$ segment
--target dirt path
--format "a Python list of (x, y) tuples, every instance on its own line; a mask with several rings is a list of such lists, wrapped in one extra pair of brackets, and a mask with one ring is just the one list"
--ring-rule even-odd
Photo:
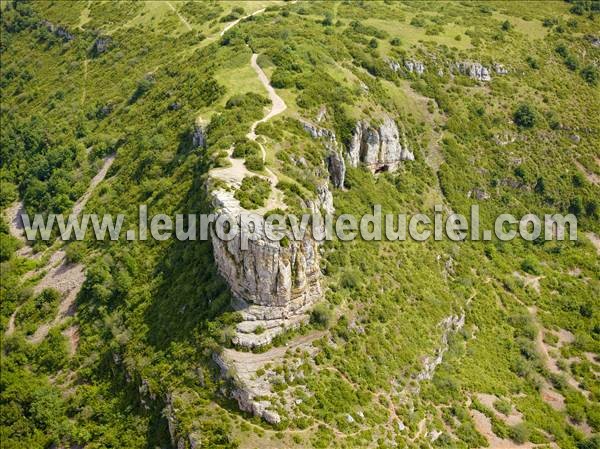
[[(219, 168), (211, 170), (210, 176), (224, 181), (231, 185), (239, 188), (244, 178), (248, 176), (258, 176), (268, 180), (271, 185), (272, 191), (265, 205), (254, 212), (260, 214), (276, 208), (286, 209), (283, 192), (276, 188), (279, 181), (275, 173), (267, 167), (263, 167), (266, 175), (255, 174), (247, 169), (243, 160), (232, 158), (233, 147), (229, 149), (228, 159), (231, 165), (229, 167)], [(266, 75), (257, 63), (258, 54), (253, 54), (250, 62), (252, 67), (258, 75), (259, 79), (267, 91), (272, 104), (271, 108), (265, 116), (251, 125), (250, 130), (246, 137), (258, 144), (261, 150), (263, 163), (266, 163), (266, 151), (262, 143), (257, 141), (257, 136), (255, 131), (258, 124), (265, 122), (284, 111), (287, 107), (284, 101), (275, 91)], [(256, 14), (263, 11), (259, 10), (253, 14)]]
[[(253, 123), (250, 131), (247, 136), (250, 140), (256, 140), (255, 130), (258, 124), (265, 122), (284, 111), (287, 107), (283, 99), (276, 93), (275, 89), (271, 86), (270, 81), (262, 69), (257, 63), (258, 54), (254, 53), (251, 58), (251, 65), (257, 74), (259, 79), (265, 88), (272, 103), (272, 107), (268, 114), (261, 119)], [(266, 155), (263, 148), (263, 162), (265, 159)]]
[[(538, 321), (539, 330), (536, 336), (535, 343), (537, 352), (540, 354), (545, 367), (550, 372), (554, 374), (564, 376), (569, 386), (574, 389), (580, 392), (584, 397), (589, 398), (589, 391), (582, 389), (576, 379), (572, 376), (570, 372), (561, 370), (558, 365), (557, 361), (549, 354), (548, 346), (544, 341), (544, 329)], [(536, 320), (537, 312), (537, 308), (533, 306), (528, 308), (529, 311)], [(565, 339), (569, 339), (563, 331), (562, 338)], [(545, 396), (549, 396), (547, 391)]]
[(177, 16), (182, 23), (187, 29), (188, 31), (192, 31), (192, 28), (188, 21), (183, 17), (171, 3), (172, 2), (168, 1), (166, 3)]
[(107, 173), (115, 159), (115, 155), (111, 155), (105, 158), (101, 168), (98, 172), (92, 179), (88, 188), (81, 198), (77, 201), (73, 207), (72, 214), (77, 215), (82, 211), (93, 192), (96, 186), (105, 178)]
[(34, 255), (32, 247), (28, 245), (28, 242), (25, 235), (23, 222), (21, 217), (25, 212), (23, 201), (18, 201), (5, 210), (5, 217), (9, 226), (9, 234), (20, 241), (25, 245), (15, 252), (20, 257), (28, 257), (34, 259), (38, 259), (41, 257), (41, 253)]
[[(483, 435), (488, 442), (488, 449), (514, 449), (519, 448), (528, 449), (541, 446), (546, 448), (547, 444), (538, 444), (528, 443), (518, 444), (508, 439), (504, 439), (500, 438), (494, 434), (490, 418), (477, 410), (470, 410), (471, 416), (475, 424), (477, 431)], [(558, 447), (554, 443), (550, 443), (550, 447)]]
[(69, 316), (74, 314), (75, 299), (81, 288), (85, 279), (84, 266), (80, 264), (69, 264), (66, 259), (66, 253), (62, 250), (58, 250), (51, 258), (49, 264), (51, 266), (47, 273), (38, 284), (34, 287), (34, 294), (37, 295), (47, 288), (52, 288), (60, 292), (62, 299), (59, 305), (57, 313), (52, 321), (40, 325), (34, 334), (27, 339), (32, 343), (39, 343), (45, 338), (51, 328), (60, 323)]
[(600, 183), (600, 176), (594, 173), (587, 170), (581, 163), (574, 159), (574, 163), (579, 170), (586, 178), (589, 182), (595, 185), (599, 185)]
[(220, 36), (222, 36), (228, 31), (235, 26), (241, 21), (252, 16), (260, 14), (264, 12), (266, 8), (261, 8), (263, 9), (258, 10), (251, 14), (242, 17), (226, 25), (224, 29), (220, 32)]

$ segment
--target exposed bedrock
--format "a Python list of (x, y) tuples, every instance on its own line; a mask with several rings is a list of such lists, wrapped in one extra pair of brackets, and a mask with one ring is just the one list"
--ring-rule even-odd
[(309, 133), (314, 139), (323, 139), (325, 148), (327, 149), (326, 161), (331, 181), (334, 187), (339, 188), (343, 188), (346, 170), (346, 166), (339, 143), (337, 142), (335, 133), (331, 130), (316, 125), (305, 120), (300, 120), (303, 129)]
[(360, 164), (364, 165), (369, 168), (372, 172), (391, 171), (396, 170), (402, 161), (414, 160), (414, 154), (409, 148), (405, 135), (401, 135), (394, 120), (387, 115), (379, 127), (372, 126), (368, 121), (362, 120), (357, 123), (348, 149), (348, 154), (349, 162), (352, 167), (356, 167)]
[[(242, 248), (242, 239), (237, 237), (227, 241), (220, 239), (215, 232), (211, 234), (214, 256), (219, 271), (228, 284), (234, 297), (233, 307), (241, 314), (243, 321), (238, 324), (236, 335), (232, 338), (235, 345), (246, 347), (256, 347), (270, 343), (273, 338), (285, 330), (299, 325), (308, 319), (308, 313), (314, 302), (321, 297), (318, 243), (308, 231), (300, 241), (289, 237), (285, 243), (268, 239), (265, 228), (257, 227), (254, 231), (255, 237), (247, 241), (247, 248)], [(217, 190), (213, 193), (215, 209), (218, 215), (227, 214), (234, 221), (238, 222), (241, 214), (245, 212), (229, 192)], [(318, 193), (328, 202), (327, 192), (323, 191)]]
[(491, 79), (490, 73), (489, 69), (478, 62), (462, 61), (455, 64), (455, 66), (457, 71), (461, 74), (480, 81), (490, 81)]

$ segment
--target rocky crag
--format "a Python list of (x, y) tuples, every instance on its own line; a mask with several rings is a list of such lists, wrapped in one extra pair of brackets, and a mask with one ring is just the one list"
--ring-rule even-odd
[(405, 134), (399, 132), (398, 128), (394, 120), (387, 115), (383, 120), (382, 124), (378, 126), (373, 126), (367, 120), (362, 120), (357, 123), (348, 149), (348, 154), (349, 164), (353, 167), (360, 165), (364, 165), (375, 174), (384, 171), (393, 171), (397, 169), (402, 161), (410, 161), (414, 160), (414, 153), (410, 150)]
[[(235, 238), (229, 241), (222, 240), (212, 232), (212, 241), (215, 260), (220, 273), (228, 283), (234, 298), (233, 306), (241, 315), (243, 320), (238, 324), (232, 341), (235, 345), (250, 348), (266, 345), (276, 336), (285, 330), (299, 325), (307, 320), (309, 311), (315, 301), (321, 297), (318, 242), (308, 234), (300, 242), (289, 239), (287, 245), (268, 239), (265, 229), (258, 229), (257, 239), (248, 241), (248, 249), (241, 249), (241, 239)], [(218, 189), (214, 194), (215, 211), (220, 215), (225, 214), (235, 220), (243, 213), (247, 213), (229, 193)]]
[[(215, 231), (211, 233), (215, 262), (220, 273), (228, 284), (234, 298), (232, 305), (242, 318), (232, 339), (234, 345), (246, 348), (254, 348), (268, 344), (278, 335), (290, 328), (296, 327), (308, 320), (310, 308), (321, 297), (319, 252), (318, 243), (308, 231), (301, 240), (292, 238), (291, 234), (281, 241), (268, 239), (268, 224), (261, 220), (255, 220), (261, 224), (253, 229), (253, 238), (248, 241), (247, 248), (243, 248), (240, 235), (227, 241), (220, 239)], [(209, 178), (218, 182), (209, 181), (208, 186), (216, 216), (240, 224), (240, 217), (251, 214), (260, 215), (273, 208), (286, 209), (282, 193), (276, 188), (277, 176), (266, 167), (267, 176), (249, 172), (241, 161), (229, 157), (232, 166), (213, 170), (209, 174)], [(252, 211), (244, 209), (234, 195), (245, 176), (258, 176), (270, 182), (272, 191), (265, 207)], [(255, 63), (257, 55), (253, 55), (252, 65), (268, 92), (273, 106), (265, 117), (252, 125), (248, 138), (256, 141), (255, 127), (258, 123), (268, 120), (285, 109), (285, 103), (274, 91), (262, 69)], [(332, 211), (333, 201), (328, 186), (324, 184), (316, 187), (315, 200), (305, 206), (314, 212), (322, 208)], [(202, 121), (198, 119), (192, 135), (193, 144), (198, 147), (206, 146), (206, 131)], [(263, 156), (265, 161), (265, 150), (259, 142)]]
[[(346, 170), (345, 159), (344, 161), (343, 153), (337, 140), (334, 132), (328, 129), (320, 127), (305, 120), (300, 120), (302, 127), (306, 131), (315, 139), (322, 139), (327, 152), (326, 161), (330, 176), (330, 179), (334, 187), (343, 189)], [(322, 107), (317, 117), (317, 121), (324, 116)]]

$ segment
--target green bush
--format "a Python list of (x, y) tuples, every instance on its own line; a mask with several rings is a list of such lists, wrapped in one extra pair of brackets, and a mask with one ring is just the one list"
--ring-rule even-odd
[(235, 143), (234, 149), (231, 157), (238, 158), (246, 158), (252, 156), (260, 155), (261, 153), (260, 146), (254, 141), (250, 140), (246, 138), (243, 138)]
[(240, 187), (234, 194), (235, 198), (239, 200), (242, 207), (249, 210), (263, 207), (271, 192), (271, 184), (266, 180), (257, 176), (244, 178)]
[(585, 81), (589, 84), (595, 87), (598, 83), (598, 79), (600, 78), (598, 68), (595, 66), (590, 64), (582, 69), (581, 71), (581, 75)]
[(533, 275), (539, 275), (541, 272), (541, 267), (538, 260), (534, 257), (532, 256), (528, 256), (522, 261), (521, 266), (522, 270)]
[(513, 118), (515, 122), (519, 127), (526, 128), (531, 128), (535, 125), (537, 120), (536, 115), (536, 111), (531, 105), (527, 104), (521, 104), (514, 113)]
[(318, 327), (323, 328), (328, 328), (331, 323), (332, 314), (330, 309), (324, 304), (317, 304), (311, 312), (311, 316), (310, 320), (312, 324)]
[(530, 433), (529, 430), (525, 424), (521, 423), (514, 426), (509, 429), (509, 436), (511, 440), (518, 444), (523, 444), (529, 440)]
[(262, 158), (262, 155), (254, 155), (247, 157), (245, 160), (245, 165), (249, 170), (254, 171), (259, 171), (263, 170), (264, 166), (264, 162)]

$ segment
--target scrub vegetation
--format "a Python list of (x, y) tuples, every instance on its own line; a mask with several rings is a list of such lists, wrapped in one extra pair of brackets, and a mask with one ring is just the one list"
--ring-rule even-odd
[[(321, 109), (326, 111), (318, 125), (334, 131), (341, 146), (349, 145), (357, 120), (378, 121), (390, 114), (401, 127), (416, 158), (393, 172), (374, 175), (363, 167), (348, 167), (343, 189), (332, 189), (336, 213), (366, 214), (378, 203), (386, 214), (429, 211), (436, 202), (468, 216), (471, 204), (480, 204), (483, 230), (501, 213), (574, 213), (578, 219), (579, 241), (452, 242), (334, 241), (322, 245), (323, 301), (314, 308), (309, 324), (275, 339), (274, 349), (315, 334), (315, 353), (293, 348), (254, 376), (271, 376), (274, 407), (283, 419), (273, 426), (242, 411), (225, 393), (232, 381), (221, 377), (212, 355), (232, 347), (232, 329), (239, 321), (225, 280), (217, 273), (210, 241), (83, 241), (66, 245), (67, 260), (85, 265), (85, 281), (75, 301), (76, 312), (52, 327), (39, 343), (30, 337), (59, 312), (62, 295), (52, 288), (36, 290), (60, 241), (33, 245), (34, 257), (23, 254), (23, 242), (11, 234), (4, 212), (0, 224), (1, 440), (5, 448), (90, 447), (177, 447), (169, 432), (169, 418), (177, 419), (178, 433), (200, 442), (199, 447), (476, 448), (490, 445), (486, 422), (495, 437), (512, 443), (569, 449), (598, 448), (600, 427), (600, 259), (593, 241), (600, 233), (600, 175), (599, 2), (396, 2), (380, 1), (182, 2), (2, 1), (0, 207), (5, 211), (18, 200), (29, 213), (70, 213), (108, 156), (116, 156), (105, 178), (94, 190), (84, 209), (95, 213), (124, 213), (128, 223), (136, 223), (139, 203), (148, 205), (149, 215), (210, 212), (211, 206), (206, 188), (209, 171), (243, 158), (247, 169), (279, 178), (276, 187), (263, 177), (245, 177), (234, 195), (245, 209), (264, 208), (274, 187), (283, 194), (288, 212), (306, 211), (319, 180), (327, 176), (327, 149), (302, 128), (299, 118), (315, 123)], [(247, 136), (252, 124), (263, 118), (271, 103), (249, 64), (253, 53), (288, 109), (256, 127), (256, 142)], [(491, 69), (491, 81), (480, 82), (453, 69), (459, 61), (477, 61)], [(205, 123), (205, 145), (192, 144), (198, 118)], [(423, 74), (406, 69), (407, 61), (424, 62)], [(447, 317), (465, 318), (462, 326), (444, 326)], [(425, 366), (442, 355), (429, 376)], [(501, 64), (509, 73), (498, 74), (494, 64)], [(221, 35), (226, 25), (241, 20)]]

